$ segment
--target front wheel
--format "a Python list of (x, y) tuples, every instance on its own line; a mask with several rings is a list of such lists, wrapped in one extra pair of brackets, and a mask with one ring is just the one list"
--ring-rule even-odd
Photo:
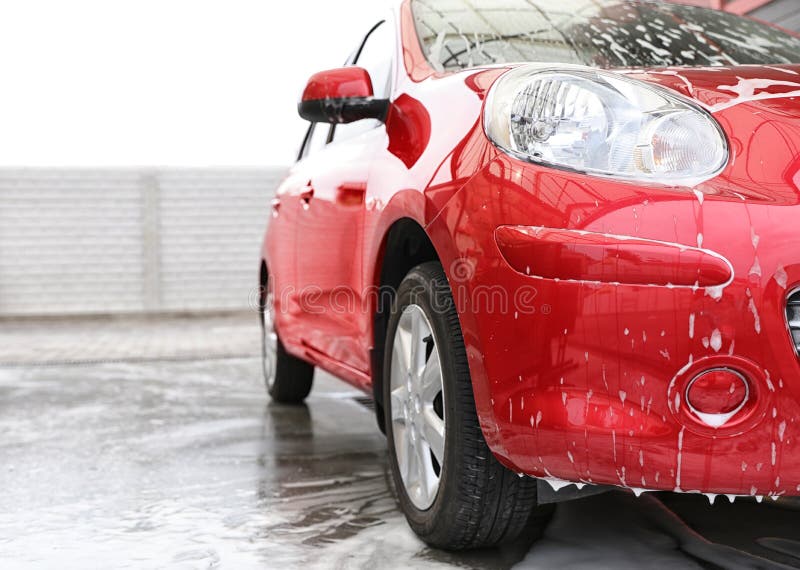
[(314, 366), (287, 353), (278, 335), (275, 325), (275, 307), (272, 280), (268, 279), (265, 293), (260, 307), (262, 336), (262, 369), (267, 391), (273, 400), (280, 403), (297, 404), (303, 402), (310, 392), (313, 380)]
[(394, 485), (400, 505), (412, 529), (427, 543), (438, 548), (457, 550), (491, 546), (516, 539), (525, 528), (539, 534), (548, 520), (547, 509), (537, 510), (536, 480), (519, 477), (501, 465), (492, 454), (483, 437), (476, 412), (469, 369), (459, 321), (446, 277), (440, 263), (430, 262), (418, 266), (410, 272), (399, 287), (388, 326), (383, 379), (386, 425)]

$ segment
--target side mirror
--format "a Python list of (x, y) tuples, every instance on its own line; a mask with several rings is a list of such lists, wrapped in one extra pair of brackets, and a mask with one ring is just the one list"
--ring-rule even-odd
[(389, 99), (374, 99), (371, 79), (367, 71), (359, 67), (345, 67), (317, 73), (310, 78), (298, 106), (298, 112), (302, 118), (312, 122), (331, 123), (349, 123), (364, 119), (385, 120), (389, 106)]

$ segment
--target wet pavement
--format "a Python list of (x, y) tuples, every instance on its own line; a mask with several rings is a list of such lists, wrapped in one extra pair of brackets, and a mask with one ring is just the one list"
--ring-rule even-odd
[(268, 404), (258, 378), (259, 360), (252, 358), (215, 361), (0, 368), (0, 489), (0, 560), (14, 561), (13, 567), (104, 568), (213, 567), (219, 564), (229, 568), (354, 567), (393, 565), (436, 566), (438, 554), (427, 552), (406, 527), (388, 488), (384, 437), (377, 431), (372, 414), (354, 398), (359, 394), (321, 373), (309, 405), (297, 408)]
[(258, 314), (254, 311), (201, 316), (184, 315), (168, 316), (106, 316), (74, 318), (54, 318), (0, 319), (0, 365), (52, 364), (119, 361), (134, 362), (146, 360), (193, 360), (239, 356), (256, 356), (260, 354), (260, 346)]
[[(721, 498), (712, 509), (701, 496), (646, 496), (636, 500), (631, 493), (614, 492), (559, 505), (544, 539), (533, 546), (526, 537), (502, 549), (454, 555), (427, 548), (409, 530), (391, 495), (384, 439), (357, 391), (320, 372), (306, 407), (288, 407), (268, 403), (259, 377), (259, 359), (244, 355), (253, 349), (248, 342), (206, 355), (200, 343), (194, 352), (183, 347), (180, 358), (160, 361), (173, 336), (173, 326), (152, 325), (150, 334), (159, 350), (140, 353), (140, 360), (87, 363), (80, 353), (81, 334), (73, 335), (75, 365), (45, 358), (21, 363), (0, 351), (0, 566), (12, 568), (449, 568), (762, 568), (799, 567), (800, 515), (788, 504), (761, 504), (744, 501), (729, 505)], [(225, 326), (242, 328), (230, 338), (248, 339), (247, 330), (258, 333), (251, 320), (233, 321)]]

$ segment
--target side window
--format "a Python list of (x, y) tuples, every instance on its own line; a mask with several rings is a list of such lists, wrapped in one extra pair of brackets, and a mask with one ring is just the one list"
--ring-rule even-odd
[[(374, 96), (378, 98), (385, 99), (390, 97), (394, 55), (396, 47), (393, 27), (385, 21), (378, 24), (369, 32), (360, 49), (353, 64), (365, 68), (368, 72), (372, 81)], [(381, 122), (374, 120), (363, 120), (348, 124), (336, 125), (331, 134), (331, 140), (338, 141), (347, 139), (377, 127)]]
[(381, 99), (389, 98), (391, 85), (392, 63), (395, 47), (394, 29), (386, 22), (382, 22), (368, 35), (354, 64), (364, 68), (369, 72), (373, 85), (374, 97)]
[(324, 123), (314, 123), (309, 126), (298, 160), (301, 160), (313, 154), (322, 148), (327, 144), (327, 140), (329, 136), (330, 126)]

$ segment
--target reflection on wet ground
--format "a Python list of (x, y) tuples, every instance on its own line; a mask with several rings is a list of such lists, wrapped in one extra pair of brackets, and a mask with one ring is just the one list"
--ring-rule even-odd
[[(686, 539), (652, 517), (653, 504), (619, 492), (560, 505), (544, 540), (533, 547), (524, 539), (501, 550), (455, 555), (429, 549), (410, 532), (391, 495), (384, 440), (371, 413), (356, 401), (357, 393), (325, 374), (318, 374), (314, 392), (305, 407), (267, 405), (255, 358), (195, 362), (159, 362), (13, 367), (0, 369), (0, 558), (15, 568), (206, 568), (219, 566), (229, 568), (429, 568), (454, 566), (465, 568), (567, 568), (712, 567), (701, 553), (687, 554)], [(713, 526), (714, 514), (708, 507), (679, 505), (676, 509), (697, 517), (698, 528)]]
[[(232, 359), (189, 363), (150, 363), (0, 368), (0, 487), (0, 560), (15, 560), (14, 567), (104, 568), (205, 567), (257, 568), (398, 566), (433, 567), (445, 564), (447, 555), (432, 553), (412, 535), (397, 510), (387, 482), (385, 443), (370, 412), (354, 400), (357, 392), (321, 373), (307, 406), (296, 408), (268, 404), (259, 380), (258, 359)], [(501, 557), (494, 556), (498, 567), (508, 567)]]

